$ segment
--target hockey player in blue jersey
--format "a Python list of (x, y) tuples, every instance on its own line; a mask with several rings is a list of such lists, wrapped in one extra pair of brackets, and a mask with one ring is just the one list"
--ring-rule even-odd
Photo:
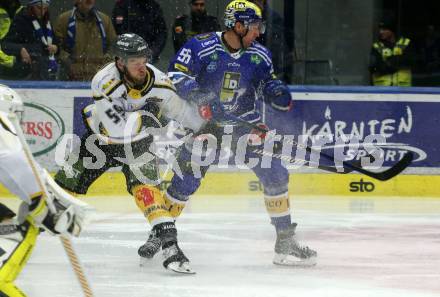
[[(235, 0), (226, 7), (224, 20), (226, 28), (226, 32), (215, 32), (199, 35), (188, 41), (179, 51), (170, 64), (169, 75), (176, 87), (180, 96), (197, 103), (208, 116), (216, 111), (205, 108), (214, 105), (221, 106), (221, 112), (264, 127), (261, 116), (256, 104), (257, 99), (261, 97), (276, 110), (284, 112), (291, 108), (291, 96), (287, 86), (274, 76), (270, 51), (254, 40), (265, 30), (260, 8), (249, 1)], [(258, 177), (264, 188), (265, 205), (276, 231), (275, 257), (273, 263), (283, 265), (314, 265), (317, 253), (308, 247), (300, 246), (295, 238), (296, 223), (291, 223), (288, 189), (289, 174), (279, 160), (273, 160), (269, 169), (258, 166), (251, 168)], [(199, 188), (201, 178), (197, 178), (193, 172), (191, 150), (183, 149), (179, 157), (179, 164), (183, 173), (182, 178), (175, 174), (166, 193), (166, 201), (172, 216), (178, 217), (189, 198)], [(162, 243), (152, 232), (147, 241), (139, 250), (140, 256), (149, 258), (154, 256)], [(216, 136), (217, 140), (221, 140), (226, 131), (219, 121), (211, 121), (205, 131)], [(232, 132), (233, 144), (242, 135), (251, 133), (249, 128), (242, 125), (235, 125)], [(249, 158), (257, 158), (256, 154), (248, 150), (245, 155)], [(210, 166), (202, 166), (202, 177)]]

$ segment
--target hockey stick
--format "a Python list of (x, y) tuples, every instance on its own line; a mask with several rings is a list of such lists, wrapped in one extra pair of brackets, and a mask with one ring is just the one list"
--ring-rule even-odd
[[(352, 171), (356, 171), (365, 175), (381, 181), (386, 181), (394, 177), (400, 173), (412, 163), (414, 156), (412, 152), (407, 152), (402, 159), (386, 170), (381, 172), (372, 172), (361, 167), (361, 161), (349, 162), (336, 159), (332, 156), (304, 145), (292, 140), (291, 143), (296, 146), (303, 148), (308, 152), (318, 154), (322, 157), (330, 161), (335, 162), (337, 161), (342, 163), (344, 168), (349, 170), (342, 172), (337, 171), (336, 168), (318, 165), (318, 168), (323, 170), (330, 171), (329, 168), (334, 168), (331, 172), (344, 174)], [(229, 121), (236, 124), (258, 130), (263, 133), (268, 133), (268, 130), (255, 124), (246, 121), (233, 115), (227, 114), (222, 110), (220, 110), (214, 105), (215, 112), (217, 116), (213, 116), (214, 120), (221, 122), (222, 119), (216, 119), (219, 115), (223, 117), (223, 120)], [(370, 159), (374, 160), (373, 156), (369, 155)]]
[[(56, 209), (44, 183), (43, 183), (41, 175), (36, 166), (36, 161), (35, 161), (28, 145), (24, 136), (17, 116), (15, 112), (9, 112), (8, 117), (12, 123), (16, 131), (16, 135), (21, 143), (27, 160), (31, 168), (35, 178), (40, 188), (46, 197), (47, 207), (54, 213), (56, 213)], [(84, 270), (74, 249), (72, 243), (68, 237), (63, 236), (59, 236), (62, 244), (80, 284), (85, 297), (93, 297), (94, 295), (92, 291), (89, 283), (85, 275)]]
[(293, 163), (300, 162), (307, 166), (311, 168), (316, 168), (333, 173), (344, 174), (351, 172), (351, 170), (343, 171), (344, 172), (338, 171), (336, 167), (321, 165), (320, 164), (290, 156), (285, 155), (278, 153), (272, 153), (265, 151), (262, 149), (255, 149), (251, 151), (261, 156), (266, 156), (281, 160), (289, 163)]

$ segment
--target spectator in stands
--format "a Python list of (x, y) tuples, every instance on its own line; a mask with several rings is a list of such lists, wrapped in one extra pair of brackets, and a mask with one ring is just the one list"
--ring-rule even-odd
[[(19, 0), (0, 0), (0, 43), (8, 32), (12, 21), (15, 15), (22, 7)], [(14, 65), (16, 65), (15, 60), (15, 56), (5, 54), (2, 50), (0, 45), (0, 78), (15, 78), (15, 73)]]
[(176, 17), (172, 31), (174, 48), (176, 53), (189, 39), (198, 34), (216, 31), (220, 31), (220, 25), (216, 17), (208, 15), (205, 6), (205, 0), (192, 0), (189, 2), (190, 8), (190, 16), (184, 14), (180, 16)]
[(152, 63), (156, 63), (159, 59), (161, 53), (165, 46), (167, 35), (167, 30), (165, 21), (161, 7), (155, 0), (117, 0), (112, 12), (112, 20), (118, 35), (125, 33), (135, 33), (143, 38), (149, 46), (152, 52)]
[(420, 48), (422, 56), (422, 60), (423, 70), (428, 73), (439, 72), (440, 70), (440, 34), (436, 29), (434, 25), (428, 25), (426, 28), (425, 35), (422, 41)]
[(410, 39), (403, 37), (397, 37), (395, 24), (391, 21), (385, 21), (379, 23), (379, 31), (378, 40), (373, 45), (370, 56), (370, 63), (369, 70), (371, 74), (372, 84), (375, 86), (412, 86), (412, 72), (411, 68), (413, 63), (414, 56), (413, 49)]
[(2, 42), (2, 49), (6, 54), (15, 56), (17, 63), (20, 63), (17, 68), (23, 78), (33, 80), (52, 80), (56, 79), (58, 65), (55, 56), (58, 51), (57, 40), (53, 32), (48, 11), (50, 0), (28, 0), (26, 7), (16, 14), (8, 33)]
[(286, 83), (290, 83), (290, 74), (293, 62), (293, 49), (289, 49), (286, 40), (286, 32), (283, 17), (278, 13), (269, 7), (267, 0), (249, 0), (256, 4), (262, 11), (263, 15), (263, 19), (266, 23), (266, 30), (264, 34), (260, 34), (260, 37), (256, 40), (268, 48), (272, 53), (272, 59), (275, 73), (279, 79), (284, 80)]
[(116, 34), (113, 26), (110, 17), (99, 11), (95, 7), (95, 0), (75, 0), (75, 4), (72, 10), (67, 11), (61, 14), (58, 18), (55, 25), (55, 34), (60, 41), (61, 50), (60, 57), (62, 68), (62, 79), (81, 81), (91, 80), (97, 71), (106, 63), (112, 61), (112, 56), (108, 53), (112, 44), (116, 39)]

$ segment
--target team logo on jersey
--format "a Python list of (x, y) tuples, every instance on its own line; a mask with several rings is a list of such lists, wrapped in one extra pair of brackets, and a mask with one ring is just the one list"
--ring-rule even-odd
[(208, 73), (212, 73), (216, 71), (217, 69), (217, 63), (215, 61), (211, 61), (208, 65), (206, 69)]
[(210, 55), (210, 59), (214, 61), (218, 60), (219, 58), (217, 53), (212, 53), (214, 54)]
[(241, 74), (240, 73), (230, 72), (225, 72), (224, 78), (223, 81), (223, 88), (226, 89), (230, 90), (234, 90), (238, 88)]
[(257, 65), (261, 63), (262, 61), (261, 57), (255, 54), (252, 54), (251, 57), (251, 63), (257, 64)]
[(225, 72), (222, 85), (222, 92), (221, 90), (220, 98), (222, 102), (231, 102), (234, 98), (234, 90), (238, 89), (240, 81), (241, 73), (229, 72)]

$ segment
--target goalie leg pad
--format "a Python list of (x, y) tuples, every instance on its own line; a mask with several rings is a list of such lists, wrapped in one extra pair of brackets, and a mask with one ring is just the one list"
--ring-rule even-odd
[(165, 199), (163, 194), (157, 187), (148, 185), (141, 185), (133, 188), (133, 194), (136, 203), (138, 207), (143, 213), (152, 226), (162, 223), (174, 221), (165, 203)]
[(26, 295), (12, 283), (2, 283), (0, 280), (0, 297), (26, 297)]
[(35, 245), (36, 239), (40, 230), (29, 221), (25, 221), (24, 223), (19, 225), (11, 223), (4, 223), (0, 224), (0, 284), (8, 284), (11, 288), (13, 287), (12, 283), (16, 278), (26, 263)]

